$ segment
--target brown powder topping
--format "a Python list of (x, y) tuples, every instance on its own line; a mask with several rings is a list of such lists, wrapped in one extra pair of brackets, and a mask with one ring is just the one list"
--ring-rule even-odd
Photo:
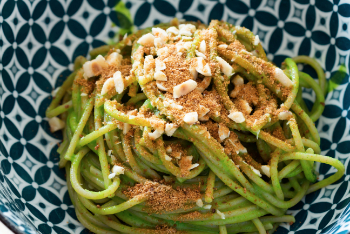
[(230, 44), (227, 48), (228, 49), (233, 51), (240, 52), (242, 50), (246, 50), (245, 46), (242, 44), (241, 44), (239, 40), (236, 40)]
[(219, 129), (219, 125), (211, 120), (208, 121), (203, 123), (201, 123), (201, 125), (206, 127), (211, 136), (212, 137), (218, 141), (219, 141), (219, 132), (218, 134)]
[(122, 193), (131, 198), (142, 194), (148, 197), (146, 204), (149, 210), (153, 213), (160, 213), (163, 211), (172, 211), (177, 210), (182, 208), (187, 209), (194, 207), (194, 202), (200, 198), (201, 196), (199, 187), (183, 188), (172, 188), (172, 186), (163, 184), (156, 182), (147, 181), (143, 184), (137, 184), (133, 187), (130, 187)]
[(82, 93), (91, 94), (95, 88), (95, 83), (93, 79), (84, 79), (81, 75), (81, 77), (75, 80), (74, 82), (79, 85), (83, 87), (81, 90)]
[(192, 156), (183, 156), (178, 162), (178, 164), (180, 168), (181, 174), (182, 176), (186, 176), (188, 175), (192, 165)]
[(164, 224), (165, 225), (160, 225), (156, 226), (156, 231), (152, 233), (161, 234), (170, 234), (181, 233), (179, 232), (175, 229), (176, 228), (170, 227), (168, 226)]
[(118, 71), (120, 71), (123, 77), (125, 78), (130, 75), (130, 73), (132, 66), (130, 63), (129, 65), (130, 59), (123, 59), (121, 63), (125, 65), (115, 66), (110, 65), (109, 64), (108, 69), (104, 69), (101, 74), (99, 79), (96, 81), (97, 89), (97, 93), (100, 93), (104, 83), (107, 79), (113, 77), (113, 74)]
[(272, 132), (272, 135), (277, 138), (283, 141), (287, 140), (286, 139), (282, 128), (280, 127), (275, 128)]
[(253, 105), (257, 105), (259, 101), (258, 91), (257, 90), (255, 86), (252, 82), (248, 82), (247, 84), (242, 85), (242, 87), (237, 96), (236, 97), (236, 98), (240, 98), (247, 101), (250, 105), (255, 104)]
[(197, 218), (205, 216), (209, 216), (211, 215), (207, 213), (203, 214), (197, 211), (193, 211), (195, 212), (192, 212), (185, 214), (180, 215), (179, 217), (180, 221), (181, 219), (184, 220), (195, 220)]
[(163, 57), (156, 58), (161, 60), (165, 63), (166, 67), (163, 71), (164, 73), (167, 77), (167, 81), (164, 81), (160, 82), (164, 87), (168, 89), (168, 92), (172, 93), (173, 91), (173, 87), (182, 83), (192, 78), (192, 76), (190, 72), (189, 71), (189, 67), (190, 65), (188, 61), (183, 58), (183, 57), (176, 53), (176, 49), (175, 46), (169, 46), (167, 47), (169, 51), (173, 51), (173, 53), (169, 55), (169, 57), (162, 59), (161, 58)]

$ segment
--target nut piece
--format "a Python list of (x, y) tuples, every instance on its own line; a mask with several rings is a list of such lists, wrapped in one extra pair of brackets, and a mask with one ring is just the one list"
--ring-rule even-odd
[(189, 49), (190, 49), (190, 48), (192, 44), (192, 42), (180, 42), (176, 44), (176, 48), (177, 52), (184, 52)]
[(270, 170), (270, 166), (268, 165), (264, 165), (260, 167), (262, 168), (261, 169), (264, 174), (269, 177), (271, 177)]
[(85, 62), (83, 66), (84, 76), (85, 79), (96, 76), (101, 74), (102, 70), (107, 68), (108, 67), (108, 63), (106, 62), (104, 57), (100, 55), (99, 55), (93, 60)]
[(244, 99), (238, 99), (237, 101), (241, 107), (242, 108), (242, 112), (245, 114), (249, 115), (252, 111), (252, 109), (249, 104), (248, 101), (247, 101)]
[(159, 129), (156, 129), (154, 132), (150, 133), (148, 133), (149, 138), (152, 140), (154, 140), (158, 138), (162, 135), (164, 131)]
[(168, 91), (168, 89), (161, 84), (161, 83), (157, 81), (156, 84), (158, 89), (162, 91)]
[(165, 31), (169, 34), (179, 35), (177, 34), (179, 34), (179, 30), (174, 26), (170, 27)]
[(121, 64), (121, 62), (123, 58), (123, 56), (116, 52), (111, 53), (109, 56), (108, 56), (106, 60), (109, 65), (118, 66), (122, 65)]
[(167, 77), (166, 76), (163, 72), (158, 70), (159, 71), (156, 71), (154, 75), (154, 79), (160, 81), (167, 81)]
[(222, 141), (229, 137), (230, 135), (230, 131), (225, 125), (221, 124), (219, 124), (219, 128), (218, 132), (220, 140), (221, 141)]
[(59, 130), (64, 128), (65, 126), (65, 122), (57, 117), (52, 117), (54, 118), (49, 118), (49, 119), (48, 123), (49, 121), (50, 130), (51, 132), (55, 132)]
[(172, 123), (167, 123), (165, 126), (165, 132), (167, 136), (172, 136), (177, 129), (176, 125)]
[(108, 78), (104, 83), (101, 91), (101, 95), (104, 95), (105, 94), (114, 87), (115, 87), (114, 78), (112, 77), (110, 78)]
[(256, 169), (252, 166), (250, 166), (253, 172), (260, 177), (262, 177), (262, 176), (259, 170)]
[(154, 45), (157, 47), (160, 47), (164, 45), (168, 39), (168, 35), (165, 30), (164, 30), (160, 28), (152, 28), (152, 32), (155, 37), (154, 41)]
[(153, 68), (154, 70), (155, 68), (155, 60), (152, 55), (147, 55), (146, 57), (145, 55), (144, 66), (145, 74), (149, 74)]
[(196, 80), (198, 76), (198, 72), (195, 70), (197, 69), (191, 66), (189, 68), (189, 72), (192, 74), (193, 78), (193, 80)]
[(157, 50), (157, 55), (158, 57), (163, 56), (168, 56), (169, 50), (167, 47), (164, 47)]
[(191, 170), (199, 166), (199, 164), (197, 163), (194, 164), (193, 163), (189, 169), (190, 170)]
[(232, 82), (235, 86), (233, 90), (231, 91), (230, 96), (230, 97), (235, 98), (239, 93), (241, 89), (240, 87), (243, 85), (244, 85), (244, 80), (241, 76), (237, 75), (235, 75), (235, 77), (231, 80)]
[(220, 217), (221, 219), (225, 219), (225, 214), (221, 212), (217, 209), (216, 208), (216, 212)]
[(173, 159), (167, 155), (165, 155), (165, 160), (167, 161), (171, 161)]
[(174, 98), (178, 98), (189, 93), (194, 90), (197, 86), (197, 82), (191, 79), (190, 79), (178, 85), (173, 88), (173, 96)]
[(206, 63), (204, 59), (201, 57), (197, 57), (193, 59), (196, 59), (196, 68), (197, 72), (205, 76), (210, 76), (212, 75), (211, 72), (209, 65), (209, 63)]
[(146, 47), (152, 47), (154, 44), (154, 39), (155, 37), (150, 33), (148, 33), (144, 35), (140, 38), (138, 38), (140, 39), (136, 42)]
[(258, 35), (256, 35), (253, 42), (253, 45), (256, 46), (260, 43), (260, 40)]
[(116, 173), (114, 174), (117, 175), (124, 174), (125, 169), (123, 167), (116, 165), (114, 165), (112, 169), (112, 173)]
[(165, 65), (164, 61), (161, 60), (157, 58), (155, 61), (156, 72), (157, 71), (158, 71), (166, 69), (166, 65)]
[(166, 149), (166, 153), (170, 154), (171, 152), (172, 154), (172, 149), (170, 145), (168, 145)]
[(122, 75), (120, 71), (118, 71), (114, 73), (113, 76), (114, 81), (116, 90), (117, 93), (120, 94), (123, 92), (124, 88), (124, 83)]
[(205, 53), (204, 55), (203, 53), (198, 51), (199, 50), (195, 50), (196, 55), (197, 57), (201, 57), (205, 59), (206, 59)]
[(225, 49), (229, 46), (226, 44), (221, 44), (217, 47), (220, 49)]
[(275, 70), (275, 76), (274, 74), (275, 79), (279, 81), (282, 85), (286, 87), (290, 87), (293, 86), (293, 83), (285, 74), (280, 68), (276, 67)]
[(184, 119), (183, 117), (184, 122), (190, 125), (191, 125), (197, 122), (198, 120), (198, 116), (197, 112), (190, 112), (186, 114), (185, 113)]
[(202, 207), (205, 209), (209, 209), (207, 210), (211, 209), (212, 205), (206, 205)]
[(57, 93), (61, 87), (57, 87), (54, 91), (53, 89), (51, 93), (52, 97), (54, 97), (58, 94)]
[(191, 35), (195, 32), (196, 28), (194, 25), (190, 24), (180, 24), (179, 27), (179, 34), (185, 36), (193, 36)]
[(201, 200), (200, 198), (196, 200), (196, 205), (199, 207), (203, 207), (203, 203), (202, 198)]
[(221, 70), (225, 75), (229, 77), (233, 75), (233, 70), (232, 66), (223, 59), (221, 57), (217, 56), (216, 59), (218, 62)]
[(205, 116), (210, 110), (211, 109), (204, 107), (206, 106), (200, 105), (199, 106), (199, 112), (198, 113), (199, 119)]
[(206, 44), (205, 40), (202, 40), (199, 46), (199, 52), (203, 53), (204, 55), (206, 51)]
[(291, 112), (289, 111), (283, 111), (278, 114), (278, 119), (281, 120), (288, 120), (293, 116)]
[(131, 125), (127, 123), (123, 123), (123, 134), (126, 135), (129, 131), (131, 129)]
[(232, 79), (232, 83), (237, 86), (243, 85), (244, 84), (244, 80), (241, 76), (237, 75)]
[(228, 118), (229, 118), (235, 122), (237, 123), (241, 123), (245, 121), (245, 118), (242, 112), (235, 111), (231, 112), (228, 116)]

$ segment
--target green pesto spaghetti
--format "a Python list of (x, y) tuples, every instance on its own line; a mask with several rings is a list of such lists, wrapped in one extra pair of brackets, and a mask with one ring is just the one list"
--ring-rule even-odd
[[(214, 20), (207, 26), (199, 23), (181, 22), (175, 19), (171, 23), (157, 25), (126, 36), (116, 44), (100, 47), (90, 51), (91, 61), (81, 56), (75, 60), (74, 71), (57, 91), (46, 113), (52, 131), (63, 130), (63, 140), (58, 149), (60, 156), (59, 166), (66, 169), (68, 190), (79, 220), (86, 228), (95, 233), (194, 233), (272, 233), (282, 222), (295, 223), (294, 217), (286, 214), (287, 209), (295, 205), (306, 195), (337, 181), (344, 174), (344, 167), (340, 161), (320, 154), (320, 138), (314, 123), (323, 113), (327, 84), (322, 68), (314, 59), (304, 56), (285, 59), (280, 69), (268, 60), (257, 36), (245, 28)], [(318, 182), (315, 162), (328, 164), (336, 168), (338, 172)], [(316, 95), (316, 101), (310, 111), (301, 97), (302, 87), (312, 88)], [(312, 66), (318, 74), (318, 83), (306, 73), (298, 71), (296, 63), (304, 63)]]

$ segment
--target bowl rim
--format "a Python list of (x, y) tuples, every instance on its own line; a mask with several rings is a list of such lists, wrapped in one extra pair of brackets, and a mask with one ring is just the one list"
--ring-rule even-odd
[(25, 232), (18, 229), (14, 224), (14, 223), (9, 220), (5, 216), (1, 211), (0, 214), (0, 222), (1, 222), (11, 231), (15, 234), (25, 234)]

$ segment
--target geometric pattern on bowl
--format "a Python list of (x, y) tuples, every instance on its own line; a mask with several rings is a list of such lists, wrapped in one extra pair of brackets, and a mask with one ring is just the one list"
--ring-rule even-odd
[[(74, 209), (68, 196), (64, 171), (57, 169), (58, 155), (56, 151), (61, 135), (50, 133), (48, 123), (44, 113), (51, 100), (51, 91), (61, 85), (66, 76), (72, 71), (74, 58), (79, 55), (87, 55), (89, 50), (112, 41), (121, 24), (129, 18), (120, 13), (116, 14), (115, 7), (120, 2), (116, 0), (75, 0), (68, 1), (62, 0), (40, 1), (0, 1), (0, 107), (0, 219), (18, 233), (88, 233), (77, 221)], [(350, 56), (350, 4), (345, 1), (309, 0), (282, 1), (270, 0), (259, 1), (223, 0), (218, 1), (200, 0), (182, 0), (172, 1), (150, 0), (146, 1), (134, 0), (125, 0), (124, 5), (128, 8), (135, 25), (135, 30), (162, 22), (166, 22), (175, 17), (207, 23), (212, 19), (220, 19), (249, 28), (260, 38), (269, 58), (279, 65), (285, 58), (300, 55), (307, 55), (315, 58), (325, 70), (327, 79), (330, 80), (330, 89), (326, 99), (326, 107), (323, 116), (316, 122), (321, 138), (322, 154), (337, 158), (348, 168), (345, 175), (336, 183), (307, 196), (287, 213), (296, 216), (296, 222), (292, 225), (283, 224), (276, 233), (347, 233), (350, 228), (349, 182), (350, 176), (349, 154), (350, 150), (349, 120), (350, 94), (349, 78)], [(320, 179), (327, 178), (336, 170), (324, 164), (318, 167)], [(309, 90), (305, 89), (303, 96), (310, 107), (316, 96)], [(298, 68), (315, 76), (315, 72), (308, 66)]]

